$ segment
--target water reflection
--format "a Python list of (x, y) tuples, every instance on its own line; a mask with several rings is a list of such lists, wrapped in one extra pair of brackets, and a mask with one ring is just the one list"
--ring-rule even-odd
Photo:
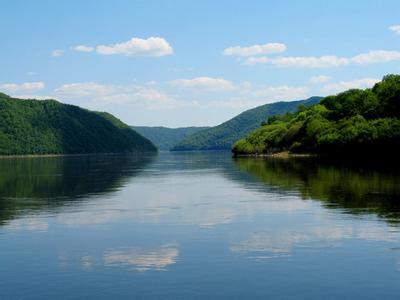
[[(303, 199), (312, 199), (321, 201), (327, 209), (340, 208), (353, 214), (373, 213), (392, 222), (400, 220), (400, 174), (386, 169), (368, 169), (345, 165), (325, 163), (311, 159), (269, 159), (241, 158), (233, 160), (228, 153), (198, 153), (184, 154), (163, 154), (157, 159), (153, 156), (92, 156), (4, 159), (0, 161), (0, 225), (8, 220), (10, 229), (19, 230), (47, 230), (46, 220), (31, 217), (31, 213), (65, 207), (58, 211), (58, 222), (69, 226), (103, 224), (127, 219), (149, 223), (172, 222), (178, 224), (195, 224), (205, 228), (220, 224), (227, 224), (242, 216), (254, 216), (263, 212), (292, 212), (310, 209), (310, 203), (296, 199), (299, 193)], [(107, 202), (104, 195), (120, 190), (122, 194), (117, 201)], [(93, 198), (98, 198), (94, 204), (96, 209), (88, 209), (86, 203)], [(133, 178), (146, 169), (137, 179), (138, 184), (125, 185)], [(255, 194), (249, 193), (245, 190), (252, 190), (264, 194), (262, 198)], [(82, 206), (79, 210), (68, 209), (73, 204)], [(143, 189), (143, 185), (158, 187)], [(17, 216), (21, 217), (12, 221)]]
[(252, 175), (267, 185), (277, 187), (285, 191), (296, 191), (301, 193), (303, 199), (312, 199), (322, 201), (327, 208), (341, 208), (353, 214), (373, 213), (391, 222), (397, 222), (400, 218), (400, 173), (393, 168), (382, 167), (378, 168), (368, 168), (357, 165), (340, 164), (308, 158), (292, 158), (288, 159), (266, 158), (239, 158), (234, 161), (239, 169)]
[(124, 190), (119, 193), (118, 201), (109, 201), (105, 199), (98, 200), (95, 204), (85, 204), (78, 210), (65, 209), (57, 215), (57, 222), (72, 227), (80, 227), (116, 223), (126, 221), (141, 223), (153, 224), (195, 225), (204, 228), (211, 228), (217, 225), (230, 224), (242, 217), (252, 218), (257, 215), (270, 212), (281, 213), (299, 212), (310, 208), (310, 203), (299, 201), (298, 197), (287, 195), (281, 195), (270, 192), (263, 192), (260, 199), (260, 193), (255, 193), (243, 189), (242, 182), (229, 181), (221, 174), (214, 170), (213, 174), (208, 171), (203, 173), (198, 171), (181, 173), (177, 172), (154, 176), (138, 178), (135, 183), (127, 185)]
[(10, 221), (7, 225), (7, 229), (14, 231), (19, 231), (23, 230), (32, 231), (47, 231), (49, 226), (47, 220), (46, 220), (42, 218), (29, 217), (25, 217), (23, 218), (15, 219)]
[[(398, 175), (386, 169), (370, 169), (304, 160), (232, 159), (229, 153), (160, 153), (156, 158), (136, 157), (108, 157), (43, 158), (19, 162), (1, 161), (1, 217), (4, 224), (0, 228), (0, 275), (0, 295), (1, 299), (26, 298), (31, 294), (40, 299), (60, 298), (59, 295), (99, 299), (140, 298), (203, 299), (214, 298), (330, 298), (393, 298), (399, 294), (400, 228), (384, 220), (397, 218)], [(13, 165), (22, 165), (14, 171)]]
[[(241, 217), (270, 212), (291, 212), (310, 210), (310, 202), (297, 200), (299, 193), (304, 200), (311, 199), (321, 201), (326, 208), (339, 208), (354, 214), (373, 213), (392, 222), (400, 220), (400, 177), (398, 173), (384, 169), (368, 169), (351, 166), (325, 163), (311, 159), (271, 159), (241, 158), (232, 160), (229, 153), (164, 154), (156, 159), (152, 156), (95, 156), (6, 159), (0, 160), (0, 225), (7, 220), (11, 230), (47, 230), (46, 219), (33, 218), (32, 213), (65, 207), (57, 212), (57, 221), (68, 226), (79, 226), (110, 223), (125, 220), (133, 220), (137, 222), (156, 223), (194, 224), (203, 227), (210, 227), (220, 224), (228, 224)], [(117, 201), (108, 202), (104, 195), (121, 190), (121, 194)], [(132, 184), (131, 179), (141, 173), (136, 179), (138, 184)], [(97, 198), (92, 207), (88, 201)], [(263, 194), (262, 198), (248, 190)], [(72, 209), (78, 205), (81, 209)]]
[[(94, 197), (118, 190), (127, 179), (140, 173), (155, 157), (150, 155), (143, 156), (129, 155), (90, 155), (86, 156), (47, 157), (19, 158), (12, 158), (0, 159), (0, 225), (18, 215), (27, 214), (33, 211), (40, 211), (74, 203), (80, 199)], [(24, 220), (20, 223), (27, 223), (21, 227), (32, 228), (28, 220)], [(12, 225), (18, 227), (18, 221)]]
[(154, 271), (166, 271), (169, 266), (174, 264), (178, 261), (179, 255), (179, 250), (178, 245), (174, 244), (161, 244), (163, 245), (150, 247), (139, 246), (123, 247), (103, 249), (90, 249), (89, 253), (83, 254), (79, 251), (67, 252), (64, 249), (58, 256), (58, 262), (60, 267), (65, 268), (73, 266), (76, 264), (81, 266), (85, 270), (91, 270), (94, 268), (102, 267), (113, 268), (122, 268), (126, 270), (139, 272)]
[(142, 272), (150, 270), (166, 270), (166, 267), (175, 263), (176, 263), (179, 253), (177, 246), (173, 245), (165, 245), (156, 248), (148, 249), (138, 248), (118, 249), (106, 250), (103, 256), (105, 266), (125, 266), (133, 268), (135, 270)]
[(288, 226), (285, 228), (266, 230), (259, 232), (250, 234), (245, 240), (233, 242), (230, 248), (233, 252), (245, 255), (246, 257), (258, 259), (267, 259), (285, 256), (291, 256), (294, 249), (299, 248), (313, 252), (331, 248), (341, 247), (346, 240), (358, 240), (372, 242), (396, 243), (400, 237), (399, 232), (388, 232), (387, 228), (376, 226), (376, 224), (358, 227), (353, 224), (346, 224), (346, 226), (339, 226), (332, 222), (321, 227), (321, 223), (299, 229), (292, 228)]

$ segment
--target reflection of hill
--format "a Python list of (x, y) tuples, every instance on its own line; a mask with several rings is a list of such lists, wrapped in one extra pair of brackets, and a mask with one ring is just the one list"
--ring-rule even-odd
[(0, 159), (0, 224), (24, 211), (34, 209), (45, 209), (66, 204), (83, 197), (89, 197), (114, 191), (123, 185), (124, 181), (130, 177), (134, 176), (142, 170), (153, 160), (153, 156), (119, 155), (89, 155), (87, 156), (45, 157), (25, 158), (14, 158)]
[(327, 207), (335, 207), (348, 209), (352, 213), (375, 213), (380, 216), (393, 221), (400, 219), (400, 174), (383, 168), (376, 169), (372, 169), (361, 168), (357, 166), (341, 165), (323, 162), (305, 158), (275, 159), (239, 158), (235, 160), (239, 169), (247, 172), (267, 184), (281, 188), (288, 191), (297, 191), (301, 193), (304, 198), (310, 198), (319, 200), (324, 202)]
[[(128, 217), (132, 220), (160, 221), (161, 216), (165, 222), (172, 219), (174, 223), (205, 225), (225, 223), (240, 215), (252, 215), (256, 213), (273, 209), (293, 209), (294, 205), (307, 204), (294, 198), (292, 202), (275, 201), (277, 193), (281, 195), (280, 199), (287, 199), (286, 195), (301, 194), (304, 198), (322, 201), (327, 208), (341, 208), (350, 213), (374, 213), (386, 219), (400, 220), (400, 174), (383, 169), (364, 169), (354, 166), (323, 163), (312, 159), (272, 159), (240, 158), (232, 160), (230, 153), (218, 152), (199, 152), (181, 153), (160, 153), (157, 160), (150, 156), (83, 156), (11, 159), (0, 160), (0, 224), (17, 217), (25, 216), (35, 210), (46, 211), (69, 205), (80, 204), (97, 196), (115, 191), (124, 186), (124, 182), (146, 169), (140, 176), (145, 180), (143, 184), (131, 185), (130, 190), (138, 198), (143, 198), (147, 201), (134, 201), (130, 198), (119, 197), (110, 203), (103, 203), (95, 219), (90, 210), (69, 216), (69, 222), (89, 223)], [(265, 201), (248, 202), (239, 197), (232, 199), (232, 193), (241, 193), (244, 188), (265, 195)]]

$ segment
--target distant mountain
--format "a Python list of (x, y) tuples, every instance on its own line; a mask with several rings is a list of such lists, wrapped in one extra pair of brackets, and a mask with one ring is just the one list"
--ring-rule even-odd
[(278, 102), (264, 105), (248, 110), (229, 120), (217, 126), (208, 128), (193, 134), (185, 138), (172, 149), (174, 151), (205, 150), (230, 150), (233, 143), (242, 138), (260, 126), (261, 123), (273, 115), (282, 114), (289, 112), (295, 112), (300, 105), (310, 106), (319, 102), (323, 98), (319, 97), (311, 97), (310, 99), (286, 102)]
[(94, 112), (71, 105), (63, 104), (54, 100), (24, 100), (10, 97), (0, 92), (0, 155), (47, 154), (70, 154), (93, 153), (115, 153), (145, 151), (156, 151), (156, 147), (147, 139), (143, 137), (118, 119), (107, 113)]
[(178, 128), (156, 127), (136, 126), (132, 126), (132, 128), (145, 137), (151, 141), (161, 150), (169, 150), (177, 144), (184, 138), (199, 131), (209, 128), (210, 127), (184, 127)]

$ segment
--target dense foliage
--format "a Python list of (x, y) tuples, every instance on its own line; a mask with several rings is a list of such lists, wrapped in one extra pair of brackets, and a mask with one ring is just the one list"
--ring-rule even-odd
[(133, 126), (132, 128), (142, 135), (147, 138), (151, 141), (157, 146), (159, 150), (169, 150), (179, 143), (183, 139), (188, 136), (202, 130), (203, 130), (209, 127), (185, 127), (177, 128), (157, 127)]
[(155, 146), (148, 140), (140, 135), (125, 124), (110, 114), (93, 112), (71, 105), (63, 104), (53, 100), (23, 100), (9, 97), (4, 94), (0, 94), (0, 155), (45, 154), (105, 153), (116, 153), (138, 151), (156, 151)]
[(236, 154), (254, 154), (271, 153), (283, 151), (302, 153), (329, 154), (349, 154), (397, 153), (400, 149), (400, 75), (387, 75), (371, 89), (361, 90), (355, 89), (346, 91), (335, 96), (329, 96), (325, 98), (318, 104), (308, 108), (304, 108), (295, 113), (290, 113), (268, 119), (265, 124), (245, 138), (235, 143), (232, 150)]
[(278, 114), (295, 111), (301, 105), (308, 106), (319, 102), (321, 98), (319, 97), (313, 97), (305, 100), (286, 102), (278, 102), (261, 106), (248, 110), (229, 120), (217, 126), (200, 131), (185, 138), (171, 150), (229, 150), (234, 142), (242, 138), (260, 126), (261, 122), (265, 120), (269, 117)]

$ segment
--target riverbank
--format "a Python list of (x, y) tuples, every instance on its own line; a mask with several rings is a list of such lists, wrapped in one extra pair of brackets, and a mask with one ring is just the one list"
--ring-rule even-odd
[(291, 153), (288, 151), (282, 151), (284, 152), (270, 153), (259, 153), (239, 154), (233, 154), (234, 157), (268, 157), (281, 158), (300, 157), (314, 157), (318, 156), (316, 154), (302, 153)]
[(0, 159), (19, 158), (36, 158), (61, 157), (65, 157), (86, 156), (92, 156), (96, 155), (103, 156), (124, 155), (141, 154), (156, 154), (159, 152), (157, 151), (140, 151), (136, 152), (121, 152), (99, 153), (89, 153), (57, 154), (25, 154), (17, 155), (13, 154), (9, 155), (0, 155)]

